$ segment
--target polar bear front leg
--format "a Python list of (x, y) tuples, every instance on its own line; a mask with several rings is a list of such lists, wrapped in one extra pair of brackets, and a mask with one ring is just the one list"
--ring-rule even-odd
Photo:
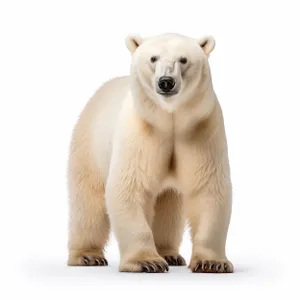
[(212, 273), (229, 273), (233, 272), (233, 264), (226, 258), (225, 250), (228, 230), (231, 216), (232, 204), (232, 188), (230, 176), (230, 171), (226, 143), (219, 136), (217, 140), (212, 138), (208, 141), (199, 138), (194, 144), (186, 144), (178, 145), (178, 150), (182, 155), (178, 165), (184, 190), (184, 199), (186, 206), (186, 210), (190, 228), (193, 248), (189, 267), (193, 272)]
[(159, 254), (168, 262), (169, 266), (182, 266), (186, 265), (185, 259), (179, 254), (180, 245), (182, 240), (186, 220), (184, 210), (184, 205), (182, 197), (178, 192), (172, 189), (167, 189), (158, 196), (155, 206), (155, 215), (152, 228), (154, 236), (155, 243)]
[(124, 272), (163, 272), (168, 271), (168, 265), (164, 258), (159, 255), (156, 249), (151, 226), (153, 218), (155, 201), (162, 179), (167, 152), (163, 141), (143, 128), (139, 122), (136, 122), (127, 134), (124, 131), (116, 140), (112, 156), (111, 165), (106, 187), (106, 197), (107, 207), (113, 231), (118, 242), (120, 253), (120, 262), (119, 271)]
[(188, 210), (188, 218), (191, 229), (192, 241), (193, 244), (192, 255), (189, 267), (193, 272), (200, 273), (233, 273), (233, 264), (226, 258), (225, 249), (226, 241), (231, 211), (231, 200), (229, 195), (223, 196), (217, 193), (217, 189), (213, 192), (209, 192), (207, 191), (196, 195), (187, 200)]

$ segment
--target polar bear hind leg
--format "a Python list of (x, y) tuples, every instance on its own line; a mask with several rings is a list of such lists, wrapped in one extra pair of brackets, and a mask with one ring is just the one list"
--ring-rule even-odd
[(68, 247), (69, 249), (68, 266), (104, 266), (108, 264), (104, 256), (104, 248), (108, 240), (110, 228), (109, 219), (106, 211), (104, 195), (104, 185), (100, 183), (96, 172), (86, 169), (77, 158), (76, 163), (71, 164), (69, 180), (70, 188), (70, 208), (69, 231), (69, 240)]

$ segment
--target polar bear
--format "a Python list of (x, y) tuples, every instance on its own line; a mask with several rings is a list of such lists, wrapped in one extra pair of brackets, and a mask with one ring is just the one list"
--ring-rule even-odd
[(197, 39), (174, 33), (165, 34), (144, 38), (138, 35), (129, 35), (125, 42), (131, 54), (130, 75), (112, 79), (99, 88), (80, 114), (72, 135), (68, 166), (69, 212), (68, 266), (103, 266), (108, 264), (104, 252), (111, 231), (115, 233), (120, 253), (119, 272), (168, 272), (168, 266), (188, 265), (179, 252), (186, 220), (190, 228), (192, 244), (192, 253), (188, 267), (194, 273), (233, 273), (233, 265), (226, 257), (225, 248), (231, 215), (232, 199), (232, 189), (227, 144), (222, 111), (213, 87), (208, 58), (215, 45), (214, 37), (207, 36)]

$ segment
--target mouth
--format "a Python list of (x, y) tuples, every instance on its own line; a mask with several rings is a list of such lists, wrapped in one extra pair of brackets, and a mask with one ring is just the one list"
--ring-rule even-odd
[(175, 90), (171, 90), (173, 91), (166, 92), (159, 90), (157, 90), (157, 92), (158, 94), (163, 96), (166, 97), (170, 97), (174, 95), (178, 94), (178, 90), (177, 89)]

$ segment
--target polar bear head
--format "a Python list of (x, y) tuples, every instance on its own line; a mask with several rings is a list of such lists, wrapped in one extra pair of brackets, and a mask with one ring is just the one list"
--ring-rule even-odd
[(215, 45), (215, 41), (213, 37), (209, 36), (205, 36), (199, 39), (195, 39), (178, 34), (164, 34), (147, 38), (142, 38), (137, 35), (129, 35), (126, 39), (126, 45), (132, 55), (131, 70), (131, 82), (134, 86), (132, 88), (144, 94), (145, 98), (156, 103), (169, 112), (173, 112), (183, 103), (195, 98), (195, 95), (200, 93), (201, 88), (210, 81), (210, 72), (208, 62), (208, 58)]

